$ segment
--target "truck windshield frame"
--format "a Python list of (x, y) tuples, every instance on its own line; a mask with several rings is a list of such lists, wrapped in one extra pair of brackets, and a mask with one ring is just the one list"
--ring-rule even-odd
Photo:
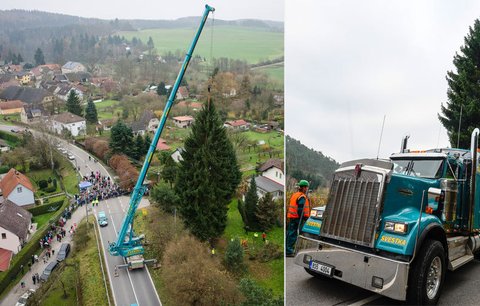
[(391, 160), (394, 164), (393, 173), (405, 175), (414, 177), (434, 179), (438, 179), (443, 177), (444, 170), (445, 158), (414, 158), (411, 157), (407, 158), (396, 158)]

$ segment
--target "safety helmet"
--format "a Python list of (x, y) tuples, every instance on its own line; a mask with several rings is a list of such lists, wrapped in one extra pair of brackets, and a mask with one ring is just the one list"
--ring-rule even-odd
[(309, 187), (309, 185), (308, 181), (304, 180), (300, 180), (298, 184), (299, 187)]

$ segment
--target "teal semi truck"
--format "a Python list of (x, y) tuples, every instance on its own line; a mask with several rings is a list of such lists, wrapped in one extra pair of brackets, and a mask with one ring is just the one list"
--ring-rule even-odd
[(323, 210), (313, 209), (312, 215), (305, 223), (297, 241), (295, 263), (303, 267), (311, 275), (338, 279), (388, 297), (399, 300), (407, 300), (409, 304), (436, 304), (441, 294), (447, 270), (453, 271), (473, 260), (475, 253), (480, 250), (480, 169), (477, 151), (478, 147), (479, 128), (472, 132), (470, 150), (456, 149), (437, 149), (422, 151), (409, 151), (406, 147), (406, 139), (403, 140), (400, 153), (393, 154), (388, 160), (366, 159), (343, 163), (333, 176), (327, 203)]

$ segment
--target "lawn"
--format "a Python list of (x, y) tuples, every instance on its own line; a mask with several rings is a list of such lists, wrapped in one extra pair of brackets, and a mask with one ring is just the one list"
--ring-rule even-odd
[[(30, 180), (34, 186), (35, 190), (35, 196), (38, 197), (42, 197), (58, 193), (62, 191), (58, 177), (49, 169), (45, 169), (43, 170), (37, 170), (31, 171), (26, 173), (26, 175)], [(44, 180), (48, 181), (50, 177), (53, 181), (54, 177), (57, 181), (57, 186), (55, 190), (51, 192), (47, 192), (43, 190), (40, 190), (39, 183), (39, 181)], [(51, 182), (48, 187), (52, 186)]]
[(32, 223), (37, 223), (37, 228), (39, 228), (48, 222), (56, 212), (57, 211), (52, 211), (54, 212), (50, 212), (36, 216), (33, 217)]
[[(281, 258), (265, 263), (260, 263), (257, 261), (246, 261), (249, 266), (249, 271), (252, 277), (263, 287), (271, 290), (275, 296), (283, 296), (284, 290), (284, 260)], [(260, 233), (258, 237), (255, 237), (253, 231), (246, 234), (243, 225), (243, 221), (239, 212), (236, 198), (229, 205), (227, 224), (223, 237), (227, 240), (237, 237), (243, 239), (247, 238), (250, 244), (257, 245), (262, 244)], [(276, 227), (271, 231), (267, 233), (267, 240), (283, 247), (284, 243), (284, 231), (282, 227)]]
[(20, 115), (19, 113), (17, 114), (1, 115), (0, 118), (0, 124), (7, 125), (15, 125), (16, 123), (11, 122), (13, 121), (20, 122)]
[(96, 109), (97, 109), (98, 117), (99, 120), (117, 118), (117, 114), (118, 112), (122, 112), (120, 107), (119, 106), (119, 101), (113, 100), (106, 100), (104, 101), (95, 103)]
[[(212, 56), (215, 58), (228, 58), (244, 60), (250, 63), (256, 63), (266, 59), (274, 59), (284, 56), (284, 33), (280, 32), (274, 32), (259, 28), (221, 25), (215, 26), (213, 34), (213, 41)], [(176, 28), (172, 29), (150, 29), (138, 31), (128, 31), (120, 32), (117, 34), (130, 40), (134, 37), (140, 38), (145, 44), (151, 36), (154, 42), (155, 48), (160, 55), (165, 54), (169, 51), (174, 52), (179, 49), (183, 55), (190, 44), (196, 30), (192, 28)], [(199, 55), (206, 58), (210, 58), (211, 42), (211, 27), (206, 27), (200, 38), (195, 51), (195, 55)]]
[(62, 159), (60, 167), (60, 172), (65, 189), (66, 192), (72, 195), (78, 193), (78, 188), (79, 178), (78, 174), (75, 170), (73, 165), (67, 160), (66, 159)]

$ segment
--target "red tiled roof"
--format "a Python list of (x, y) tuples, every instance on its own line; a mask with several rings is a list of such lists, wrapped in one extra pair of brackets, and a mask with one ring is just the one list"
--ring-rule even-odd
[(0, 109), (5, 110), (20, 108), (23, 108), (23, 102), (19, 100), (10, 100), (12, 101), (1, 102), (0, 105)]
[(247, 123), (246, 121), (242, 119), (238, 119), (240, 120), (228, 121), (225, 123), (235, 127), (239, 126), (248, 125), (248, 121)]
[(173, 117), (174, 120), (181, 121), (191, 121), (195, 119), (191, 116), (176, 116), (178, 117)]
[(186, 101), (182, 101), (177, 103), (177, 107), (186, 107), (197, 108), (202, 108), (203, 104), (204, 103), (198, 102), (192, 102)]
[(170, 150), (170, 146), (167, 145), (165, 140), (161, 138), (160, 138), (157, 144), (156, 148), (158, 151), (169, 150)]
[(3, 272), (9, 269), (11, 258), (12, 260), (12, 256), (13, 252), (12, 251), (1, 248), (0, 249), (0, 271)]
[(13, 190), (18, 184), (20, 184), (32, 191), (34, 191), (34, 190), (33, 186), (28, 178), (23, 174), (13, 168), (9, 170), (9, 171), (0, 182), (0, 188), (1, 188), (3, 192), (3, 196), (6, 198)]

